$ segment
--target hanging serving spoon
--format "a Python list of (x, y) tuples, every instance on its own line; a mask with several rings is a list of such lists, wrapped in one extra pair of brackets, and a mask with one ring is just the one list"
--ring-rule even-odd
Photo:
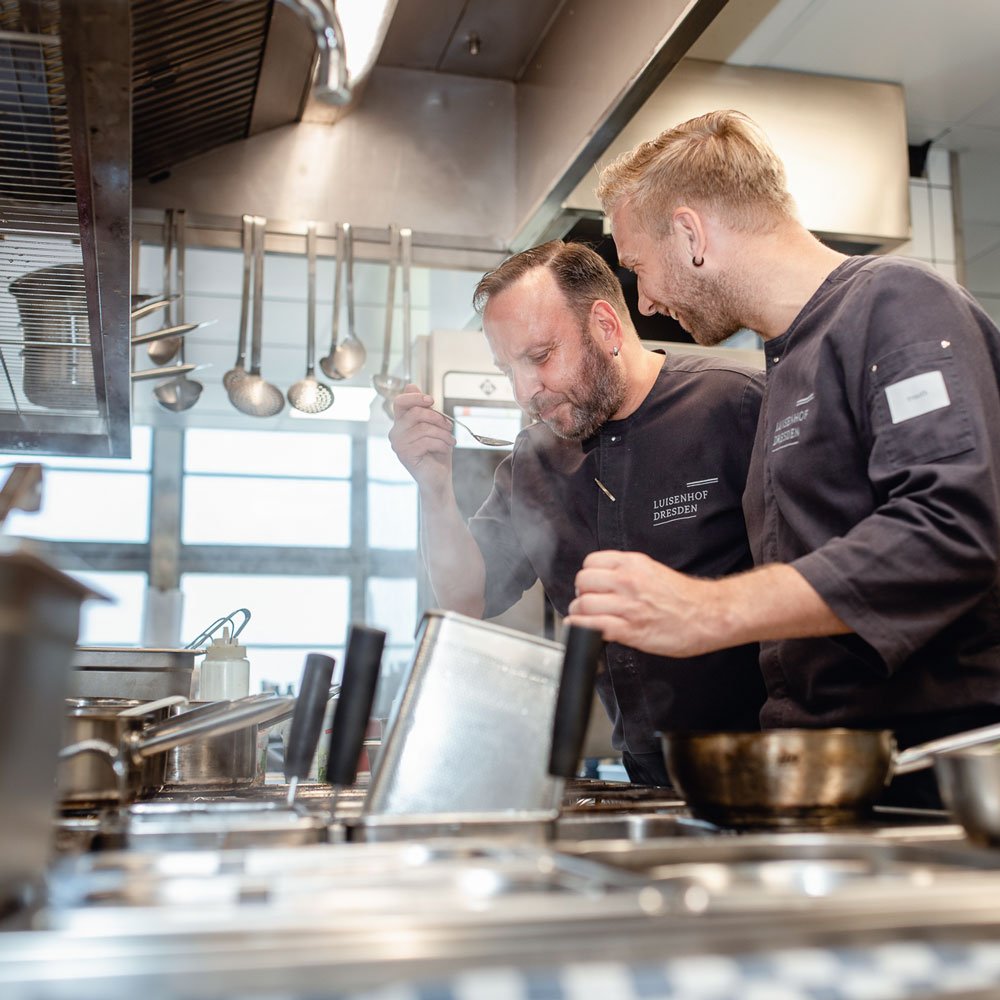
[[(319, 366), (326, 376), (335, 380), (341, 380), (345, 377), (337, 368), (335, 362), (336, 354), (339, 343), (339, 332), (346, 237), (344, 232), (351, 233), (350, 223), (337, 223), (335, 229), (335, 244), (334, 284), (330, 346), (329, 353), (319, 360)], [(351, 307), (353, 312), (353, 302)]]
[(349, 223), (344, 223), (342, 228), (344, 248), (347, 289), (347, 337), (335, 348), (332, 367), (344, 378), (348, 378), (360, 371), (364, 364), (367, 356), (366, 348), (356, 334), (354, 303), (354, 291), (353, 268), (354, 257), (353, 244), (353, 229)]
[(396, 278), (396, 267), (399, 250), (399, 228), (394, 224), (390, 224), (389, 231), (388, 281), (386, 296), (386, 308), (382, 363), (380, 371), (372, 377), (372, 384), (378, 394), (386, 400), (393, 398), (401, 392), (406, 383), (397, 376), (389, 374), (388, 370), (390, 361)]
[(310, 222), (307, 227), (306, 243), (307, 247), (307, 357), (305, 375), (291, 386), (287, 393), (288, 400), (292, 407), (304, 413), (313, 414), (323, 412), (332, 405), (334, 397), (330, 388), (317, 380), (315, 373), (315, 324), (316, 302), (316, 225)]
[(284, 407), (284, 396), (277, 387), (263, 379), (260, 373), (260, 362), (262, 335), (262, 316), (264, 265), (264, 247), (266, 220), (255, 216), (253, 226), (253, 306), (251, 352), (251, 367), (245, 378), (236, 381), (230, 393), (230, 399), (234, 407), (244, 414), (259, 417), (269, 417), (278, 414)]
[[(177, 377), (156, 387), (154, 395), (160, 405), (172, 412), (180, 412), (191, 408), (198, 400), (203, 390), (202, 383), (188, 378), (186, 372), (180, 372)], [(185, 290), (186, 211), (181, 210), (176, 213), (175, 220), (177, 229), (176, 236), (177, 284), (178, 298), (176, 306), (179, 325), (184, 327)], [(185, 337), (177, 337), (179, 345), (178, 364), (183, 366), (185, 362)]]
[[(175, 325), (173, 312), (175, 300), (179, 297), (171, 294), (174, 250), (174, 210), (166, 209), (164, 215), (163, 238), (164, 242), (163, 259), (163, 289), (162, 298), (166, 300), (165, 311), (166, 323), (168, 327)], [(147, 350), (150, 360), (157, 366), (165, 365), (176, 356), (181, 346), (181, 337), (171, 336), (149, 343)]]
[(243, 253), (243, 269), (240, 314), (238, 334), (238, 352), (234, 366), (223, 375), (223, 385), (230, 397), (234, 385), (247, 376), (246, 363), (247, 335), (251, 272), (253, 260), (252, 245), (252, 235), (253, 217), (245, 214), (242, 217), (242, 228), (241, 245)]
[(403, 376), (396, 380), (396, 384), (388, 388), (384, 394), (383, 408), (391, 419), (395, 419), (393, 404), (394, 398), (401, 393), (412, 378), (411, 299), (412, 230), (404, 227), (400, 232), (400, 251), (402, 298), (402, 356)]

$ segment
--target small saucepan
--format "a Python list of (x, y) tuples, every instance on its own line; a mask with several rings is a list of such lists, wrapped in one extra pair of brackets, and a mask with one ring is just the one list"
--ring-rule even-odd
[(215, 737), (269, 722), (294, 708), (295, 698), (253, 696), (231, 702), (219, 702), (214, 706), (196, 711), (147, 727), (142, 727), (142, 718), (133, 716), (116, 743), (96, 738), (84, 739), (64, 748), (59, 754), (61, 761), (71, 760), (86, 754), (96, 754), (105, 766), (103, 782), (96, 782), (93, 773), (88, 773), (88, 785), (86, 789), (63, 787), (63, 799), (88, 797), (91, 801), (125, 804), (134, 800), (144, 789), (144, 760), (206, 737)]
[(926, 743), (898, 752), (893, 734), (889, 730), (793, 729), (751, 732), (663, 734), (662, 745), (668, 774), (695, 817), (726, 827), (778, 828), (796, 826), (834, 827), (854, 823), (867, 814), (891, 777), (929, 767), (945, 754), (1000, 741), (1000, 723)]
[[(164, 721), (174, 705), (187, 703), (183, 696), (175, 695), (152, 701), (142, 702), (136, 699), (93, 697), (67, 699), (63, 742), (70, 745), (95, 740), (117, 746), (128, 732), (140, 732), (148, 725)], [(117, 791), (109, 773), (107, 763), (94, 754), (80, 754), (60, 761), (57, 777), (59, 796), (64, 807), (91, 807), (117, 798)], [(160, 756), (148, 757), (132, 777), (133, 783), (132, 794), (136, 796), (154, 791), (164, 783), (164, 758)]]

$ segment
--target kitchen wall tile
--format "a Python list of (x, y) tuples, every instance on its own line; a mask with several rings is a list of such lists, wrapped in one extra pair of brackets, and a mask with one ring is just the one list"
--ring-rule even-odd
[(953, 216), (952, 193), (950, 188), (931, 187), (929, 190), (933, 253), (933, 260), (955, 262), (955, 249)]
[(910, 203), (912, 234), (912, 251), (910, 255), (921, 259), (930, 260), (933, 256), (933, 248), (929, 193), (929, 187), (925, 182), (917, 180), (910, 180)]
[(926, 173), (928, 182), (932, 185), (951, 187), (950, 151), (943, 148), (936, 148), (932, 146), (928, 153), (926, 164)]

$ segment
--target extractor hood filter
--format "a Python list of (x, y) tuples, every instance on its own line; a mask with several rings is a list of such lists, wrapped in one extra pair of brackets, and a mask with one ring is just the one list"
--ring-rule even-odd
[[(23, 41), (14, 31), (4, 30), (0, 43), (0, 243), (0, 410), (22, 414), (35, 409), (46, 413), (98, 411), (89, 338), (86, 295), (66, 105), (65, 79), (58, 35), (26, 33)], [(55, 27), (57, 6), (40, 9), (42, 29)], [(15, 12), (5, 7), (0, 29), (10, 29)]]
[(0, 0), (0, 451), (127, 456), (129, 450), (130, 156), (130, 20), (127, 0)]

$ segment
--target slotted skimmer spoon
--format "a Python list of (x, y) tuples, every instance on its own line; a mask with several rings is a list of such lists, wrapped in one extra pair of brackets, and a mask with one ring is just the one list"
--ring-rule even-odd
[(247, 376), (235, 383), (230, 394), (230, 399), (234, 407), (244, 414), (259, 417), (268, 417), (276, 415), (283, 409), (285, 400), (281, 390), (262, 378), (260, 372), (260, 360), (262, 336), (262, 314), (264, 259), (264, 244), (266, 220), (255, 216), (253, 227), (253, 308), (251, 354), (251, 366)]
[(307, 247), (307, 358), (305, 375), (288, 389), (287, 398), (292, 407), (307, 414), (316, 414), (324, 411), (332, 405), (334, 397), (330, 388), (317, 380), (315, 373), (316, 258), (316, 225), (310, 222), (307, 227), (306, 243)]

